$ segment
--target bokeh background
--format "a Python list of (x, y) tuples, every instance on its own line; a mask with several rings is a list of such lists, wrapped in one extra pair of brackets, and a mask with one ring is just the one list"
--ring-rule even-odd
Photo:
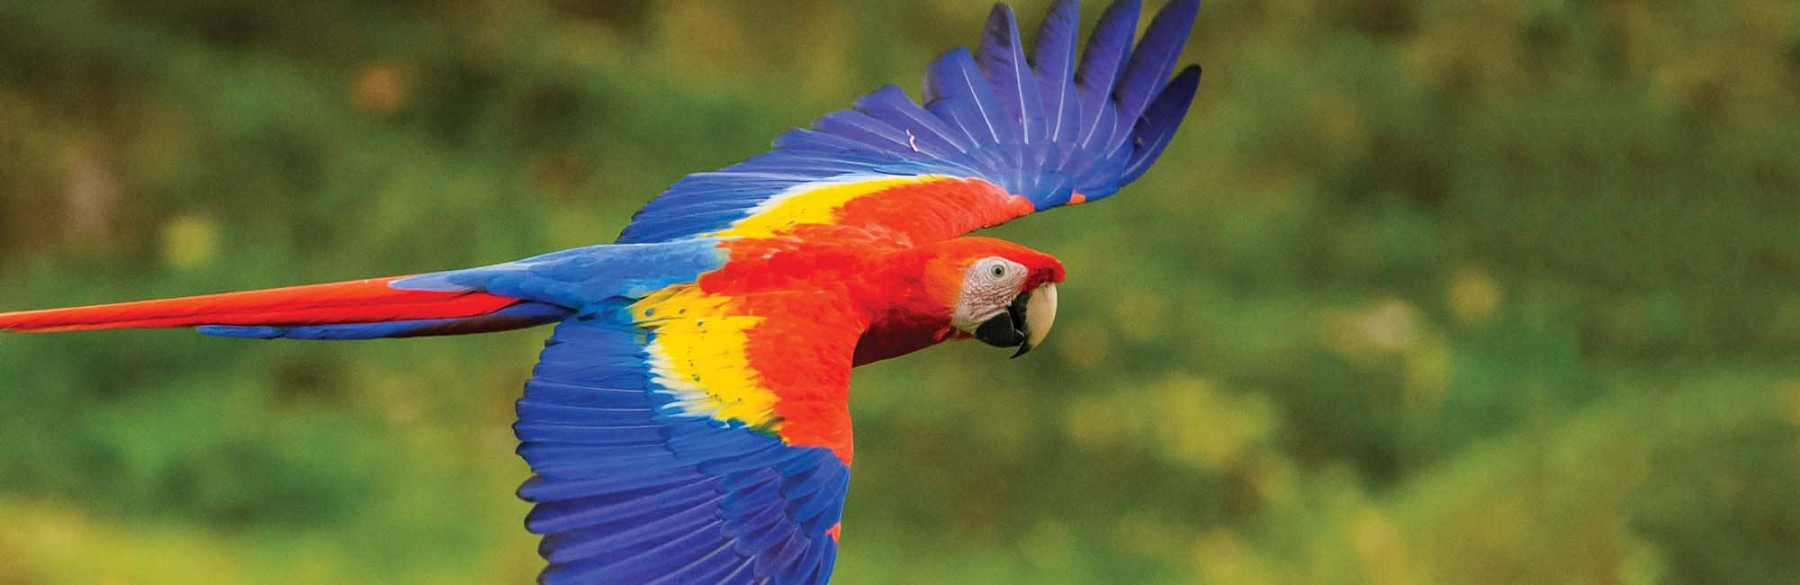
[[(1045, 349), (1019, 362), (977, 345), (951, 346), (858, 370), (853, 402), (859, 453), (838, 574), (840, 583), (1800, 583), (1800, 5), (1786, 0), (1693, 3), (1638, 0), (1277, 0), (1207, 4), (1186, 58), (1208, 67), (1197, 105), (1158, 168), (1114, 200), (992, 230), (1063, 257), (1070, 271), (1061, 323)], [(763, 150), (771, 138), (886, 82), (911, 88), (937, 51), (976, 40), (987, 4), (961, 1), (491, 0), (487, 1), (0, 0), (0, 308), (21, 309), (348, 279), (485, 264), (612, 239), (633, 210), (684, 173), (721, 167)], [(528, 581), (540, 566), (512, 492), (528, 471), (512, 453), (511, 408), (546, 330), (467, 338), (353, 343), (249, 342), (162, 331), (0, 337), (0, 583), (490, 583)], [(1048, 2), (1018, 1), (1032, 28)]]

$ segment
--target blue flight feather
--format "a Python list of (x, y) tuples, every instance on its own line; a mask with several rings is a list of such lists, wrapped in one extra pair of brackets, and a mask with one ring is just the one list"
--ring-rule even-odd
[(1096, 134), (1094, 130), (1103, 113), (1116, 112), (1112, 99), (1113, 90), (1128, 58), (1141, 9), (1140, 0), (1120, 0), (1107, 8), (1089, 38), (1077, 76), (1078, 93), (1082, 116), (1078, 141), (1085, 148)]
[(967, 151), (972, 147), (963, 134), (951, 128), (938, 118), (916, 104), (897, 86), (889, 84), (861, 98), (854, 105), (855, 109), (910, 133), (909, 149), (932, 157), (948, 157)]
[(813, 129), (825, 133), (852, 139), (885, 150), (909, 150), (915, 139), (909, 139), (905, 131), (896, 128), (856, 110), (844, 110), (827, 115), (814, 122)]
[(1079, 24), (1079, 0), (1058, 0), (1042, 23), (1032, 55), (1032, 62), (1041, 100), (1047, 117), (1047, 142), (1054, 143), (1061, 141), (1064, 131), (1073, 131), (1079, 123), (1081, 112), (1073, 77)]
[(1199, 0), (1172, 0), (1157, 13), (1135, 50), (1115, 93), (1123, 119), (1135, 121), (1168, 83), (1188, 37), (1199, 8)]
[(924, 94), (928, 110), (954, 121), (979, 145), (1003, 144), (1019, 133), (1016, 122), (1004, 115), (992, 88), (980, 70), (970, 52), (965, 48), (957, 48), (946, 53), (929, 67), (924, 84)]
[(1185, 117), (1194, 97), (1201, 79), (1201, 67), (1191, 66), (1177, 76), (1148, 108), (1134, 133), (1138, 136), (1138, 144), (1124, 173), (1124, 182), (1132, 182), (1148, 170), (1172, 139), (1181, 119)]
[(762, 573), (775, 573), (781, 578), (781, 582), (796, 582), (793, 575), (801, 568), (799, 561), (806, 550), (812, 546), (814, 540), (796, 532), (787, 541), (779, 543), (771, 549), (775, 552), (765, 554), (757, 558), (757, 572)]
[(1027, 61), (1015, 14), (1011, 7), (1004, 4), (995, 4), (986, 25), (979, 53), (979, 65), (990, 84), (1003, 114), (1014, 123), (1019, 132), (1003, 143), (1031, 144), (1043, 140), (1046, 134), (1043, 106), (1030, 65)]

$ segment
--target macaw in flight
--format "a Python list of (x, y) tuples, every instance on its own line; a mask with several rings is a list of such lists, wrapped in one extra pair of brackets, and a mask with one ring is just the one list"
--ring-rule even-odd
[(993, 9), (976, 54), (959, 47), (933, 61), (924, 79), (922, 107), (892, 84), (775, 141), (773, 150), (721, 170), (686, 176), (641, 209), (614, 244), (573, 249), (492, 266), (419, 275), (164, 300), (0, 314), (0, 331), (37, 332), (121, 328), (195, 327), (207, 335), (267, 339), (348, 340), (479, 333), (556, 324), (517, 408), (518, 451), (535, 473), (517, 493), (534, 504), (525, 526), (541, 538), (545, 583), (824, 583), (833, 569), (853, 453), (848, 391), (852, 367), (907, 354), (948, 340), (972, 338), (1022, 354), (1041, 344), (1052, 325), (1065, 268), (1052, 256), (1010, 242), (963, 235), (1038, 211), (1105, 198), (1142, 175), (1170, 142), (1199, 85), (1199, 67), (1174, 71), (1198, 9), (1198, 0), (1172, 0), (1156, 15), (1134, 47), (1141, 3), (1121, 0), (1106, 8), (1077, 63), (1078, 1), (1060, 0), (1050, 10), (1028, 55), (1010, 7)]

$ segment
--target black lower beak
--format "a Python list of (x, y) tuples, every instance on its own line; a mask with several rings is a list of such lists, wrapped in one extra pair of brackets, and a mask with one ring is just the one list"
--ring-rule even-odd
[(1029, 336), (1026, 326), (1026, 309), (1031, 293), (1026, 292), (1019, 295), (1006, 310), (982, 323), (973, 334), (975, 338), (989, 345), (997, 347), (1019, 347), (1018, 351), (1011, 357), (1016, 358), (1030, 351)]

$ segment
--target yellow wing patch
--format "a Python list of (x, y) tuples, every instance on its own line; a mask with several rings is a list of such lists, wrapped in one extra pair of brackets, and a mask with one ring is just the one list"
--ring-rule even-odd
[(954, 180), (958, 178), (946, 175), (922, 175), (893, 178), (869, 179), (821, 185), (810, 184), (798, 186), (761, 204), (748, 216), (735, 222), (732, 226), (712, 234), (717, 237), (772, 237), (796, 225), (835, 223), (838, 211), (846, 204), (858, 198), (893, 188), (943, 180)]
[(727, 297), (706, 294), (694, 285), (678, 285), (657, 292), (632, 305), (631, 312), (638, 324), (656, 331), (656, 337), (647, 347), (654, 380), (675, 394), (684, 412), (711, 416), (722, 421), (740, 421), (751, 427), (778, 431), (779, 420), (772, 410), (778, 399), (774, 393), (760, 385), (762, 375), (750, 365), (745, 349), (750, 329), (762, 321), (762, 317), (730, 314)]

